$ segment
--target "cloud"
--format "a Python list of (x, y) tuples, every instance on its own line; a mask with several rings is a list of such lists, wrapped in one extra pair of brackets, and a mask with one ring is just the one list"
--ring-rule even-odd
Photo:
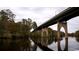
[(69, 32), (74, 32), (78, 30), (79, 30), (79, 16), (78, 16), (74, 18), (73, 18), (68, 21), (68, 28)]
[[(5, 9), (10, 9), (16, 16), (15, 21), (20, 21), (24, 18), (27, 18), (25, 19), (30, 18), (34, 21), (36, 21), (38, 26), (42, 24), (51, 18), (54, 17), (54, 16), (62, 11), (68, 7), (0, 7), (0, 10)], [(70, 32), (74, 32), (79, 29), (78, 24), (79, 26), (79, 17), (74, 17), (76, 18), (72, 18), (72, 19), (68, 21), (68, 31)], [(55, 25), (49, 26), (55, 30), (57, 30), (57, 24)], [(64, 31), (63, 29), (62, 31)]]

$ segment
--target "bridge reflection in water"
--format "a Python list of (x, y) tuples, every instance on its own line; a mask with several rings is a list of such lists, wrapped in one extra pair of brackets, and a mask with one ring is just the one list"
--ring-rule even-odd
[[(61, 12), (52, 18), (50, 19), (49, 20), (38, 27), (35, 28), (34, 31), (31, 32), (31, 34), (36, 33), (34, 32), (39, 32), (41, 30), (42, 31), (41, 36), (43, 37), (44, 33), (43, 35), (43, 33), (45, 30), (47, 28), (52, 25), (57, 24), (58, 24), (57, 27), (57, 32), (58, 30), (57, 35), (57, 40), (56, 44), (57, 42), (57, 47), (58, 51), (63, 51), (61, 50), (68, 51), (69, 47), (68, 40), (69, 42), (68, 36), (68, 32), (67, 25), (68, 27), (67, 22), (67, 21), (71, 19), (72, 18), (79, 16), (79, 8), (77, 7), (70, 7), (66, 9)], [(7, 40), (4, 40), (5, 44), (4, 44), (2, 39), (0, 39), (1, 44), (0, 42), (1, 47), (0, 45), (1, 50), (5, 49), (4, 50), (10, 50), (8, 49), (13, 50), (17, 50), (15, 49), (20, 50), (25, 50), (30, 51), (32, 47), (33, 48), (35, 48), (32, 50), (36, 50), (37, 46), (39, 46), (42, 50), (47, 51), (53, 51), (53, 49), (49, 48), (48, 45), (49, 44), (46, 40), (46, 43), (45, 40), (48, 39), (44, 37), (44, 38), (39, 37), (40, 38), (33, 37), (35, 38), (31, 37), (27, 36), (29, 37), (24, 36), (26, 37), (22, 38), (22, 40), (20, 40), (21, 38), (17, 40), (17, 44), (16, 41), (17, 38), (13, 37), (12, 36), (11, 40), (9, 40), (5, 41)], [(65, 44), (64, 49), (61, 48), (61, 44), (59, 43), (61, 43), (61, 39), (60, 34), (61, 36), (60, 31), (61, 27), (63, 27), (65, 31)], [(35, 46), (34, 44), (34, 47), (29, 46), (31, 45), (31, 44), (30, 40), (34, 42)], [(46, 35), (48, 35), (48, 32), (46, 31)], [(36, 40), (34, 39), (38, 39), (38, 41)], [(8, 41), (9, 41), (10, 42), (6, 42)], [(7, 47), (6, 45), (7, 43)], [(5, 48), (6, 46), (6, 49)]]
[[(68, 47), (68, 51), (78, 51), (79, 49), (79, 39), (78, 42), (76, 37), (68, 37), (68, 43), (69, 41)], [(54, 50), (55, 51), (59, 50), (57, 48), (57, 42), (54, 42), (49, 45), (47, 46), (50, 48)], [(61, 46), (62, 51), (63, 50), (65, 46), (65, 42), (64, 44), (65, 40), (65, 39), (64, 37), (62, 41), (61, 39), (61, 45), (60, 43)], [(38, 47), (37, 48), (37, 51), (41, 51), (43, 50)]]
[[(74, 17), (75, 17), (79, 16), (79, 8), (77, 7), (70, 7), (65, 10), (61, 12), (46, 22), (41, 25), (35, 29), (34, 30), (33, 32), (40, 30), (49, 26), (53, 25), (57, 23), (58, 25), (58, 37), (57, 41), (58, 45), (57, 44), (58, 48), (58, 51), (62, 51), (60, 44), (60, 38), (61, 40), (60, 35), (60, 31), (61, 27), (63, 27), (65, 31), (65, 46), (64, 51), (68, 51), (68, 32), (67, 25), (67, 21)], [(38, 44), (37, 43), (37, 45), (38, 45)], [(50, 49), (49, 48), (49, 50), (50, 50)]]
[[(45, 42), (42, 42), (40, 41), (42, 39), (42, 40), (49, 40), (53, 38), (48, 38), (46, 37), (46, 38), (44, 37), (43, 38), (34, 38), (34, 40), (38, 40), (38, 43), (41, 43), (41, 45), (39, 44), (41, 46), (41, 45), (44, 45), (44, 46), (40, 47), (39, 46), (37, 47), (37, 45), (34, 45), (34, 43), (32, 41), (30, 41), (29, 40), (27, 41), (27, 39), (17, 39), (13, 41), (12, 39), (0, 39), (0, 51), (35, 51), (36, 49), (37, 51), (41, 51), (42, 49), (41, 48), (43, 48), (43, 50), (46, 50), (45, 48), (47, 48), (48, 47), (49, 49), (53, 49), (55, 51), (59, 50), (57, 49), (57, 41), (54, 40), (51, 40), (51, 42), (48, 43), (48, 45), (45, 45)], [(79, 50), (79, 38), (76, 38), (76, 37), (68, 37), (68, 42), (70, 43), (68, 44), (68, 51), (75, 51), (75, 50)], [(65, 46), (65, 38), (62, 39), (60, 42), (62, 43), (60, 44), (61, 45), (61, 48), (63, 50)], [(33, 44), (31, 45), (31, 43)], [(44, 47), (47, 46), (47, 47)], [(47, 50), (49, 51), (48, 49)], [(31, 39), (30, 39), (31, 40)], [(26, 40), (26, 41), (25, 40)]]

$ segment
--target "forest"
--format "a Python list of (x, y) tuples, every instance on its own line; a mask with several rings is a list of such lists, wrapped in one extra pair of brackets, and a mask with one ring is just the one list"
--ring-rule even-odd
[[(0, 11), (0, 50), (4, 51), (8, 50), (9, 51), (18, 51), (16, 50), (21, 51), (29, 51), (34, 50), (32, 49), (36, 46), (34, 44), (34, 47), (31, 43), (32, 41), (30, 40), (32, 40), (37, 43), (39, 43), (44, 46), (50, 45), (52, 42), (56, 42), (57, 40), (57, 31), (52, 29), (48, 27), (49, 28), (44, 28), (42, 32), (42, 30), (37, 31), (32, 33), (31, 30), (32, 29), (34, 29), (38, 27), (36, 22), (35, 21), (31, 21), (33, 20), (29, 18), (27, 19), (22, 19), (21, 21), (17, 22), (15, 22), (15, 19), (16, 15), (9, 9), (4, 9)], [(74, 36), (78, 38), (79, 38), (79, 31), (74, 32), (76, 33), (69, 34), (69, 36)], [(61, 38), (65, 36), (64, 32), (61, 32)]]

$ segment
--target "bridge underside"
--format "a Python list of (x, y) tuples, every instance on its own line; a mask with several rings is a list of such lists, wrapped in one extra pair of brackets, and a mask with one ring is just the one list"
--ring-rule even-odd
[(67, 51), (68, 49), (68, 36), (67, 23), (68, 20), (74, 17), (79, 16), (79, 8), (77, 7), (72, 7), (68, 8), (55, 16), (46, 22), (35, 29), (34, 29), (33, 33), (34, 32), (43, 28), (45, 28), (49, 26), (53, 25), (57, 23), (58, 25), (58, 40), (57, 38), (58, 46), (58, 51), (62, 51), (60, 44), (60, 39), (61, 39), (60, 35), (60, 31), (61, 27), (63, 27), (65, 31), (65, 46), (64, 51)]
[(41, 29), (55, 24), (58, 22), (68, 21), (70, 19), (74, 17), (79, 16), (79, 8), (77, 7), (70, 7), (65, 10), (61, 12), (46, 22), (35, 29), (34, 30), (33, 32)]
[(58, 33), (58, 40), (57, 38), (58, 46), (57, 44), (58, 48), (58, 51), (62, 51), (60, 43), (61, 38), (62, 39), (60, 35), (61, 35), (60, 32), (61, 28), (63, 27), (65, 31), (65, 46), (64, 51), (68, 51), (68, 33), (67, 26), (67, 22), (66, 21), (64, 22), (58, 22), (58, 27), (57, 25)]

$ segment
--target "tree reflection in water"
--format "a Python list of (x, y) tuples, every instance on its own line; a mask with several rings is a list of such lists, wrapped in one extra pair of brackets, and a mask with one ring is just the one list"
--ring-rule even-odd
[(79, 42), (79, 37), (76, 37), (76, 41)]
[(19, 39), (21, 38), (18, 39), (14, 37), (15, 38), (10, 39), (12, 38), (8, 39), (9, 38), (5, 39), (0, 39), (0, 51), (30, 51), (31, 49), (30, 50), (31, 46), (31, 43), (29, 39)]
[[(20, 38), (18, 39), (14, 37), (11, 39), (0, 39), (0, 51), (32, 51), (30, 50), (36, 51), (37, 49), (37, 45), (36, 44), (34, 45), (32, 44), (31, 46), (31, 42), (29, 38), (28, 39), (24, 39)], [(54, 38), (51, 37), (53, 36), (49, 37), (33, 37), (32, 40), (33, 40), (37, 43), (40, 43), (41, 45), (46, 47), (54, 42), (56, 42), (56, 39)]]

